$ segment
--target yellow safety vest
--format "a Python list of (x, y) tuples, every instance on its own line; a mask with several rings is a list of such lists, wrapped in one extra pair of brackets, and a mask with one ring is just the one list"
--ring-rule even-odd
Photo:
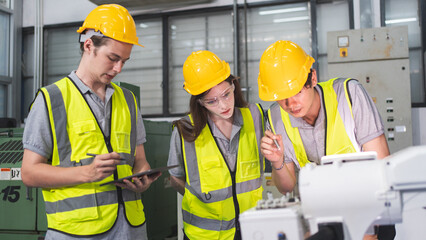
[[(355, 140), (354, 124), (349, 124), (345, 125), (339, 112), (339, 108), (342, 111), (349, 111), (352, 118), (348, 120), (353, 121), (352, 109), (347, 87), (347, 82), (352, 79), (348, 78), (343, 82), (344, 88), (344, 92), (346, 101), (339, 103), (337, 95), (333, 87), (334, 81), (339, 78), (335, 78), (325, 82), (317, 83), (322, 90), (326, 125), (325, 138), (325, 155), (342, 154), (356, 152), (360, 149)], [(307, 157), (305, 149), (297, 127), (292, 127), (288, 113), (286, 112), (280, 107), (281, 118), (288, 136), (293, 145), (295, 152), (295, 154), (301, 168), (310, 162)], [(271, 115), (271, 111), (269, 108), (268, 113), (269, 122), (273, 125), (274, 122)], [(271, 126), (274, 131), (275, 127)]]
[(131, 175), (134, 162), (136, 142), (136, 135), (137, 107), (135, 98), (132, 93), (113, 84), (114, 90), (112, 97), (111, 122), (110, 121), (111, 131), (109, 138), (105, 137), (97, 121), (85, 99), (75, 84), (69, 78), (65, 78), (38, 91), (43, 94), (48, 111), (53, 140), (52, 166), (71, 167), (91, 164), (93, 158), (86, 155), (87, 153), (102, 154), (114, 151), (119, 153), (121, 157), (126, 160), (126, 164), (118, 165), (115, 173), (102, 181), (58, 188), (43, 188), (42, 192), (45, 201), (48, 224), (48, 228), (74, 235), (92, 235), (104, 233), (114, 225), (117, 217), (119, 203), (124, 204), (127, 220), (133, 226), (139, 226), (145, 223), (145, 218), (140, 194), (124, 189), (119, 188), (112, 184), (100, 186), (100, 184), (119, 178)]
[[(262, 193), (263, 159), (259, 159), (258, 145), (252, 116), (248, 108), (240, 108), (244, 122), (240, 132), (238, 152), (235, 171), (231, 172), (207, 124), (194, 143), (187, 142), (182, 138), (183, 157), (186, 171), (186, 181), (185, 192), (182, 202), (182, 208), (184, 227), (184, 231), (189, 239), (234, 239), (235, 232), (239, 225), (238, 220), (239, 214), (256, 205), (257, 201), (262, 199)], [(263, 123), (263, 111), (261, 114)]]

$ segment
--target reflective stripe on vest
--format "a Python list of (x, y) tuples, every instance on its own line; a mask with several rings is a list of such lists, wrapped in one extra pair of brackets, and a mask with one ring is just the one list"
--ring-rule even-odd
[[(339, 154), (355, 152), (360, 152), (360, 147), (356, 141), (355, 132), (355, 123), (353, 117), (351, 103), (347, 87), (347, 84), (350, 79), (342, 80), (344, 79), (335, 78), (325, 82), (317, 83), (321, 90), (325, 115), (325, 155)], [(293, 145), (300, 168), (305, 166), (309, 162), (299, 131), (297, 127), (292, 127), (288, 113), (286, 112), (278, 105), (274, 110), (268, 109), (268, 116), (272, 126), (271, 127), (275, 134), (275, 129), (281, 120), (288, 136)], [(279, 114), (277, 114), (277, 110), (279, 107)], [(340, 82), (335, 83), (336, 79)]]
[[(248, 108), (240, 108), (244, 123), (240, 131), (238, 151), (235, 172), (231, 172), (207, 124), (194, 142), (186, 142), (182, 137), (182, 149), (186, 173), (186, 180), (185, 193), (182, 202), (183, 217), (185, 234), (191, 239), (233, 239), (239, 214), (256, 205), (257, 201), (262, 198), (262, 185), (263, 159), (259, 159), (258, 145), (254, 126), (253, 115)], [(259, 111), (261, 115), (263, 123), (263, 112)]]
[(60, 167), (71, 167), (91, 164), (94, 157), (88, 157), (86, 153), (102, 154), (114, 151), (120, 154), (122, 158), (126, 160), (125, 164), (117, 166), (116, 176), (112, 175), (98, 182), (58, 188), (44, 188), (43, 191), (49, 228), (57, 230), (74, 235), (96, 235), (107, 231), (114, 225), (118, 212), (118, 200), (123, 201), (125, 205), (126, 216), (130, 224), (134, 226), (142, 225), (145, 221), (140, 195), (126, 189), (119, 189), (111, 184), (103, 186), (98, 186), (104, 182), (131, 175), (133, 166), (136, 147), (136, 139), (137, 113), (136, 101), (132, 93), (113, 84), (114, 90), (112, 97), (110, 138), (106, 138), (90, 108), (80, 91), (69, 78), (65, 78), (40, 90), (44, 97), (48, 111), (53, 140), (52, 165)]

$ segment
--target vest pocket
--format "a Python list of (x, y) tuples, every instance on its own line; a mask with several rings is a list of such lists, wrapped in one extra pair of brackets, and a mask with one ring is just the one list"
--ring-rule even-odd
[(68, 132), (70, 140), (72, 144), (72, 149), (79, 149), (79, 151), (73, 151), (72, 154), (71, 159), (82, 159), (87, 158), (86, 153), (98, 153), (98, 139), (103, 139), (103, 137), (97, 137), (96, 127), (96, 123), (92, 120), (86, 120), (84, 121), (79, 121), (72, 124)]
[(127, 201), (125, 202), (125, 206), (126, 216), (132, 226), (137, 226), (141, 224), (145, 221), (144, 207), (141, 200), (140, 199), (140, 194), (136, 193), (133, 193), (133, 199), (135, 200)]
[(224, 180), (224, 167), (221, 159), (215, 156), (207, 156), (202, 158), (199, 162), (200, 169), (199, 176), (200, 174), (200, 179), (201, 191), (204, 193), (208, 193), (208, 192), (223, 188)]
[(130, 134), (126, 132), (115, 132), (113, 139), (115, 142), (116, 140), (117, 151), (120, 152), (130, 153), (131, 148), (130, 143)]
[(240, 169), (237, 170), (241, 173), (241, 179), (247, 180), (250, 179), (259, 178), (260, 176), (260, 166), (259, 159), (253, 159), (251, 160), (241, 160), (239, 164), (240, 165)]

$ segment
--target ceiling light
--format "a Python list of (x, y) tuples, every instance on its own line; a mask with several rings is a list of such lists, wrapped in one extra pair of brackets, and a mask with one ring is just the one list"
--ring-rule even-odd
[(407, 22), (413, 22), (418, 20), (415, 18), (404, 18), (402, 19), (397, 19), (385, 20), (385, 23), (388, 24), (402, 23)]
[(261, 11), (260, 10), (259, 15), (266, 15), (282, 13), (296, 12), (301, 11), (306, 11), (307, 9), (307, 7), (297, 7), (295, 8), (278, 9), (274, 10)]
[(309, 16), (304, 16), (300, 17), (286, 18), (278, 19), (274, 19), (273, 22), (276, 23), (292, 22), (299, 21), (309, 20)]

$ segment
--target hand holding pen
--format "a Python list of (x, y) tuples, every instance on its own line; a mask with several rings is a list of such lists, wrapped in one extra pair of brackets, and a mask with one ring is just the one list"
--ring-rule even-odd
[(99, 181), (109, 176), (114, 173), (115, 170), (117, 165), (121, 164), (123, 160), (119, 154), (115, 152), (111, 152), (113, 153), (103, 154), (99, 154), (99, 155), (91, 153), (87, 153), (88, 156), (92, 156), (94, 157), (93, 162), (89, 165), (83, 167), (87, 167), (87, 171), (86, 174), (89, 182), (94, 182)]
[[(278, 150), (281, 150), (280, 146), (277, 141), (277, 140), (273, 138), (274, 139), (272, 139), (274, 143)], [(273, 133), (269, 125), (266, 125), (266, 129), (272, 133)]]
[[(126, 159), (120, 158), (119, 161), (120, 159), (120, 164), (116, 164), (118, 165), (127, 163), (126, 162)], [(85, 154), (88, 156), (96, 157), (98, 154), (88, 153)]]
[(274, 169), (279, 170), (283, 167), (284, 161), (284, 154), (282, 146), (282, 140), (281, 135), (276, 135), (272, 132), (270, 127), (269, 124), (266, 124), (266, 130), (261, 140), (261, 146), (260, 144), (262, 154), (265, 158), (269, 160), (274, 168)]

